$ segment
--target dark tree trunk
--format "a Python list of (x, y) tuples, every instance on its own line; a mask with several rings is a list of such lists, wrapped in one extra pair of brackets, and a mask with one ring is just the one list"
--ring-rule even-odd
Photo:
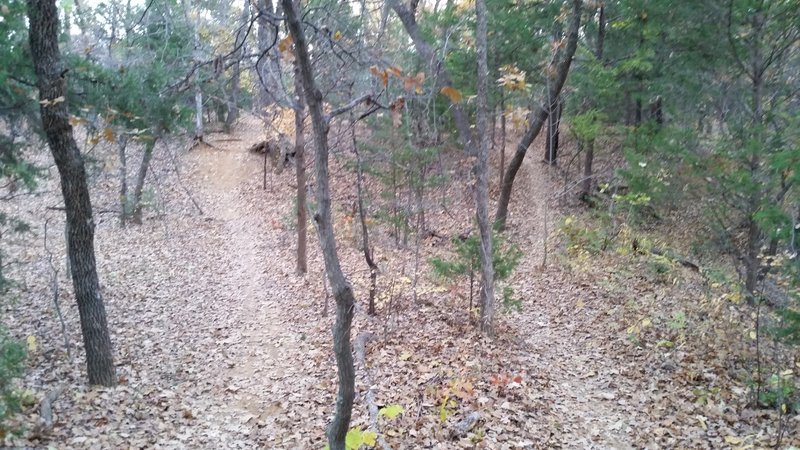
[(106, 314), (99, 286), (94, 249), (94, 224), (86, 174), (82, 156), (74, 139), (67, 106), (64, 100), (66, 93), (66, 72), (63, 67), (58, 46), (58, 16), (55, 0), (28, 0), (31, 53), (38, 82), (41, 116), (48, 143), (60, 175), (68, 228), (68, 252), (86, 354), (89, 384), (112, 386), (116, 381), (111, 342), (108, 330)]
[(142, 161), (139, 169), (133, 194), (133, 198), (131, 214), (131, 221), (136, 224), (141, 224), (143, 207), (142, 200), (144, 185), (156, 142), (155, 138), (152, 140), (148, 141), (143, 152)]
[(293, 38), (296, 58), (302, 77), (304, 94), (308, 105), (314, 131), (317, 196), (318, 209), (314, 218), (317, 228), (327, 274), (336, 303), (336, 319), (333, 329), (333, 348), (337, 363), (338, 375), (338, 390), (335, 415), (327, 431), (330, 450), (345, 450), (345, 441), (350, 422), (355, 392), (355, 374), (351, 344), (351, 329), (355, 302), (353, 292), (341, 269), (337, 252), (332, 220), (328, 167), (328, 123), (323, 115), (322, 95), (316, 85), (307, 46), (298, 11), (292, 0), (281, 0), (289, 30)]
[(359, 218), (362, 230), (362, 244), (365, 261), (370, 270), (370, 278), (371, 282), (370, 286), (368, 304), (368, 315), (376, 315), (375, 300), (377, 292), (377, 279), (378, 267), (373, 258), (373, 254), (369, 240), (369, 231), (366, 222), (366, 213), (363, 198), (363, 162), (357, 147), (355, 131), (355, 124), (351, 128), (353, 146), (357, 159), (357, 184), (358, 210)]
[(592, 139), (587, 142), (585, 146), (585, 155), (581, 197), (585, 200), (589, 199), (592, 191), (593, 163), (595, 141)]
[(488, 188), (489, 182), (488, 171), (489, 144), (488, 121), (488, 79), (489, 75), (487, 51), (487, 40), (488, 16), (485, 0), (476, 0), (476, 15), (477, 19), (476, 36), (477, 70), (477, 131), (480, 139), (475, 169), (477, 181), (476, 186), (476, 216), (480, 237), (480, 252), (481, 288), (480, 306), (481, 312), (480, 329), (487, 336), (492, 337), (494, 333), (495, 299), (494, 286), (494, 274), (492, 244), (492, 228), (488, 208)]
[(120, 165), (119, 171), (120, 185), (119, 195), (120, 207), (120, 213), (119, 218), (121, 227), (125, 227), (128, 216), (128, 212), (129, 204), (128, 200), (127, 173), (127, 159), (126, 155), (127, 141), (127, 137), (124, 135), (120, 135), (118, 142), (118, 153)]
[[(504, 176), (495, 219), (496, 226), (500, 230), (505, 228), (514, 180), (522, 164), (523, 160), (530, 145), (538, 135), (548, 115), (551, 105), (540, 104), (529, 114), (528, 121), (530, 125), (518, 144)], [(567, 78), (569, 70), (578, 42), (582, 4), (582, 0), (573, 0), (573, 6), (571, 16), (571, 22), (568, 30), (566, 47), (556, 68), (555, 77), (550, 84), (550, 88), (546, 98), (551, 99), (558, 98)]]
[(307, 271), (307, 211), (306, 188), (305, 155), (304, 123), (305, 115), (305, 108), (304, 95), (300, 70), (299, 66), (295, 64), (295, 72), (294, 76), (296, 103), (295, 116), (295, 156), (297, 191), (297, 229), (298, 233), (296, 270), (298, 274), (305, 274)]
[(554, 108), (548, 113), (548, 124), (546, 137), (544, 161), (551, 165), (555, 165), (557, 161), (557, 154), (559, 146), (560, 126), (563, 105), (563, 101), (560, 96), (558, 97), (554, 103)]
[[(581, 197), (585, 202), (590, 203), (590, 198), (592, 190), (593, 180), (593, 161), (594, 155), (595, 139), (591, 138), (585, 145), (584, 168)], [(604, 46), (606, 30), (605, 11), (605, 7), (602, 3), (599, 8), (598, 23), (598, 31), (595, 52), (595, 56), (599, 63), (603, 63)], [(592, 103), (592, 99), (586, 99), (587, 106), (591, 107)]]
[(502, 181), (504, 176), (505, 168), (506, 139), (506, 127), (505, 104), (505, 100), (503, 91), (501, 89), (501, 102), (500, 100), (501, 118), (500, 120), (501, 124), (501, 145), (499, 179), (499, 185), (502, 185)]

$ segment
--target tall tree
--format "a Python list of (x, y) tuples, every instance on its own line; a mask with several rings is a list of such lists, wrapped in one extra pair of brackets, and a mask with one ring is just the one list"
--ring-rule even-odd
[(480, 328), (482, 332), (489, 336), (495, 334), (493, 325), (495, 312), (494, 277), (492, 242), (492, 228), (488, 208), (488, 187), (489, 183), (488, 168), (488, 162), (490, 142), (490, 135), (488, 131), (488, 81), (489, 75), (487, 49), (487, 10), (485, 0), (476, 0), (476, 8), (477, 26), (476, 32), (477, 70), (477, 129), (479, 137), (479, 144), (475, 169), (477, 181), (476, 190), (476, 215), (480, 236), (480, 264), (482, 280), (480, 303), (481, 307), (481, 319)]
[(94, 222), (83, 158), (74, 138), (66, 101), (66, 71), (63, 66), (58, 45), (58, 12), (54, 0), (28, 0), (28, 7), (30, 48), (38, 83), (42, 124), (61, 179), (61, 187), (65, 205), (68, 234), (68, 251), (74, 289), (78, 306), (86, 354), (89, 383), (107, 386), (114, 385), (116, 380), (112, 354), (112, 347), (108, 329), (104, 304), (101, 296), (94, 252)]
[(327, 431), (330, 450), (346, 450), (345, 441), (351, 417), (355, 391), (355, 372), (350, 338), (355, 301), (353, 291), (341, 268), (337, 252), (332, 219), (328, 167), (328, 134), (329, 124), (323, 113), (322, 94), (316, 84), (304, 32), (299, 17), (297, 6), (290, 0), (281, 0), (289, 31), (294, 41), (295, 53), (302, 81), (303, 91), (311, 118), (314, 133), (317, 211), (314, 216), (317, 228), (327, 276), (336, 302), (336, 319), (333, 330), (333, 348), (337, 363), (339, 381), (335, 415)]

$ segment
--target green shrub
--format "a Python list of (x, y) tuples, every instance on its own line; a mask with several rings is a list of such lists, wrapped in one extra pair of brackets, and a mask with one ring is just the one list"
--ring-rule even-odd
[(5, 329), (0, 328), (0, 438), (17, 430), (8, 428), (7, 419), (20, 410), (22, 398), (19, 390), (15, 387), (14, 379), (18, 378), (24, 374), (24, 364), (26, 355), (23, 345), (9, 337)]

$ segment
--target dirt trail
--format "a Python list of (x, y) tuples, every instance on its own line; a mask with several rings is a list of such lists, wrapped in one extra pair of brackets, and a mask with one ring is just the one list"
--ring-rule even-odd
[(626, 430), (636, 420), (618, 406), (625, 406), (627, 395), (619, 391), (620, 387), (615, 381), (620, 373), (613, 360), (594, 344), (589, 326), (596, 313), (587, 306), (592, 294), (571, 283), (554, 265), (555, 251), (544, 246), (557, 228), (561, 217), (552, 207), (556, 202), (551, 201), (553, 193), (561, 191), (555, 185), (555, 170), (540, 162), (536, 151), (540, 146), (533, 145), (519, 173), (510, 221), (510, 230), (526, 251), (517, 276), (522, 279), (528, 302), (516, 325), (528, 336), (525, 341), (536, 361), (534, 370), (547, 370), (545, 376), (549, 378), (549, 391), (545, 395), (551, 402), (550, 420), (551, 440), (548, 444), (564, 448), (587, 449), (632, 449)]
[(266, 433), (254, 431), (272, 422), (282, 413), (285, 399), (293, 390), (287, 380), (298, 379), (302, 368), (295, 364), (301, 334), (289, 322), (292, 318), (285, 313), (285, 308), (299, 296), (285, 279), (294, 268), (275, 254), (284, 245), (273, 228), (275, 216), (263, 214), (264, 199), (270, 195), (259, 187), (260, 167), (246, 150), (251, 143), (212, 135), (207, 138), (212, 146), (202, 145), (189, 156), (195, 158), (194, 182), (202, 187), (200, 194), (208, 221), (219, 223), (220, 240), (223, 246), (214, 250), (227, 257), (219, 258), (213, 273), (220, 284), (217, 292), (224, 307), (216, 309), (225, 325), (220, 328), (220, 340), (229, 362), (227, 370), (207, 374), (226, 386), (224, 395), (230, 398), (217, 399), (209, 412), (221, 430), (246, 435), (250, 444), (254, 441), (262, 444)]

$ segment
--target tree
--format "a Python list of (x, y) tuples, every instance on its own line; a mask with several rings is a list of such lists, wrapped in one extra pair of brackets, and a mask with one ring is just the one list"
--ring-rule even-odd
[(339, 383), (335, 415), (328, 429), (327, 434), (331, 450), (344, 450), (346, 437), (349, 426), (355, 392), (355, 372), (350, 338), (355, 300), (352, 288), (342, 272), (337, 252), (331, 212), (331, 202), (328, 169), (328, 121), (323, 115), (322, 94), (316, 85), (311, 61), (297, 7), (291, 0), (281, 0), (286, 19), (287, 26), (294, 42), (295, 54), (301, 77), (303, 91), (308, 107), (314, 132), (317, 211), (314, 216), (322, 250), (326, 272), (336, 303), (336, 320), (333, 330), (334, 351), (337, 363)]
[(66, 101), (66, 76), (68, 72), (64, 70), (58, 45), (58, 12), (54, 0), (28, 0), (29, 34), (31, 53), (38, 82), (41, 119), (48, 143), (60, 175), (62, 194), (64, 199), (68, 232), (68, 250), (74, 288), (80, 316), (81, 326), (86, 353), (89, 383), (110, 386), (115, 385), (116, 379), (105, 309), (100, 290), (94, 250), (94, 223), (83, 158), (74, 138)]
[(495, 296), (494, 291), (494, 276), (492, 242), (492, 232), (488, 209), (488, 171), (489, 141), (490, 137), (488, 127), (488, 79), (489, 75), (487, 49), (487, 12), (485, 0), (476, 0), (477, 31), (476, 36), (477, 58), (477, 128), (479, 139), (478, 155), (475, 170), (477, 180), (476, 191), (476, 215), (480, 238), (480, 264), (482, 280), (480, 302), (481, 310), (480, 330), (489, 337), (494, 335)]
[(505, 228), (514, 180), (522, 164), (528, 148), (538, 135), (551, 110), (555, 109), (555, 104), (566, 81), (578, 41), (582, 9), (582, 0), (573, 0), (571, 17), (563, 52), (557, 50), (562, 46), (555, 45), (556, 50), (549, 68), (549, 74), (544, 103), (539, 103), (530, 113), (528, 117), (529, 126), (517, 145), (514, 155), (508, 165), (503, 181), (494, 224), (501, 230)]

